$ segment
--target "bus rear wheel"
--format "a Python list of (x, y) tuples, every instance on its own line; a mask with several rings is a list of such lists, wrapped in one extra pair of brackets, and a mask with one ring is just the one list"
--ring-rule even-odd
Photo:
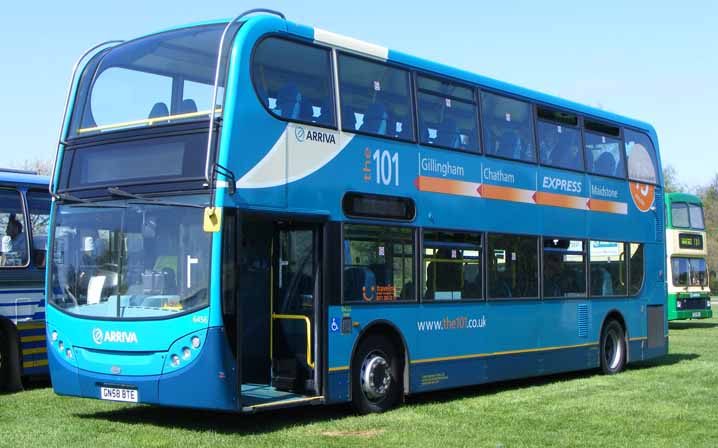
[(602, 332), (600, 344), (601, 368), (604, 374), (611, 375), (619, 373), (625, 369), (627, 354), (627, 348), (625, 338), (625, 332), (621, 324), (616, 320), (611, 320), (606, 323)]
[(15, 340), (13, 335), (3, 329), (0, 322), (0, 392), (6, 392), (10, 393), (22, 390), (22, 384), (20, 376), (20, 371)]
[(378, 335), (370, 335), (361, 342), (354, 356), (352, 364), (352, 403), (356, 411), (361, 414), (377, 413), (389, 410), (397, 406), (400, 402), (402, 391), (402, 367), (398, 351), (388, 338)]

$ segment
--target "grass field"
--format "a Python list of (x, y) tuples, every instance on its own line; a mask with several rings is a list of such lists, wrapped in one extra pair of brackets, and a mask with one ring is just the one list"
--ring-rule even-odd
[(29, 391), (0, 397), (0, 447), (31, 447), (92, 446), (101, 448), (147, 446), (159, 447), (242, 446), (363, 446), (443, 447), (448, 446), (651, 446), (718, 446), (718, 319), (670, 324), (670, 354), (662, 359), (632, 365), (622, 374), (608, 378), (592, 371), (462, 389), (413, 397), (400, 409), (381, 415), (355, 416), (347, 406), (300, 408), (248, 416), (127, 405), (55, 396), (46, 385), (37, 385)]

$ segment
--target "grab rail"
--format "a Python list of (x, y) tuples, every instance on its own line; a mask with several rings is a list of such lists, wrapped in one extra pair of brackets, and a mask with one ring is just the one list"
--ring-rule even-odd
[[(287, 20), (283, 13), (274, 10), (263, 8), (255, 8), (244, 12), (238, 15), (227, 24), (221, 36), (215, 70), (215, 77), (213, 89), (212, 101), (210, 104), (211, 113), (209, 123), (209, 130), (205, 170), (205, 178), (210, 188), (211, 192), (214, 188), (214, 177), (210, 172), (211, 152), (213, 140), (213, 134), (216, 116), (215, 115), (216, 104), (218, 92), (220, 73), (220, 69), (222, 65), (222, 61), (224, 42), (229, 29), (237, 22), (248, 15), (259, 13), (264, 13), (276, 15), (285, 20)], [(224, 109), (224, 103), (221, 108)]]
[(276, 314), (272, 313), (272, 319), (300, 320), (304, 320), (306, 325), (307, 341), (307, 345), (306, 360), (307, 364), (310, 368), (314, 369), (315, 365), (312, 359), (311, 330), (311, 323), (310, 319), (306, 316), (302, 315), (298, 315)]
[(54, 190), (54, 178), (59, 155), (59, 145), (63, 143), (63, 136), (71, 94), (74, 87), (78, 69), (83, 60), (90, 54), (99, 48), (110, 45), (116, 45), (125, 42), (122, 40), (110, 40), (95, 45), (86, 50), (76, 61), (73, 67), (70, 81), (66, 96), (62, 121), (61, 124), (58, 135), (58, 147), (55, 156), (50, 178), (49, 191), (52, 197), (56, 198), (57, 196)]

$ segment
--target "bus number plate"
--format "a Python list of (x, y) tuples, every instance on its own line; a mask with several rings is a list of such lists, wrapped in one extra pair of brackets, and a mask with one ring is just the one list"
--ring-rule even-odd
[(699, 312), (693, 312), (692, 315), (692, 317), (701, 317), (701, 313)]
[(101, 387), (100, 390), (101, 394), (100, 398), (104, 400), (125, 402), (129, 402), (138, 403), (138, 391), (133, 389), (116, 388), (106, 387)]

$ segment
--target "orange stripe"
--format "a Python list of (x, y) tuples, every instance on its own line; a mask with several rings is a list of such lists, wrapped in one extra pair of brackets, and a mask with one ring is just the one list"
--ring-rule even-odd
[(545, 192), (537, 192), (536, 197), (536, 203), (542, 205), (583, 210), (588, 210), (587, 200), (586, 198), (561, 194)]
[(464, 196), (478, 197), (477, 191), (480, 184), (476, 183), (456, 180), (425, 176), (418, 176), (415, 181), (415, 185), (419, 191), (439, 193)]
[(482, 198), (491, 199), (504, 200), (508, 201), (535, 204), (534, 196), (536, 192), (532, 190), (521, 189), (517, 188), (483, 184), (479, 188), (479, 193)]
[(588, 208), (592, 211), (596, 211), (609, 213), (622, 214), (627, 214), (627, 203), (612, 201), (596, 199), (591, 198), (588, 202)]

